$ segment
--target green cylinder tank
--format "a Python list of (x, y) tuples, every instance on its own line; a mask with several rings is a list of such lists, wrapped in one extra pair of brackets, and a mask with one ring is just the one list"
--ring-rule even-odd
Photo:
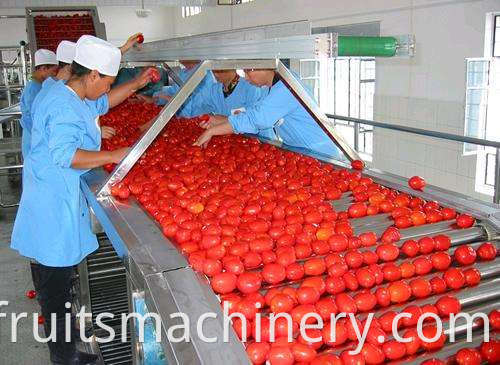
[(393, 37), (378, 37), (344, 36), (338, 36), (338, 56), (355, 56), (378, 57), (391, 57), (395, 55), (397, 46), (397, 40)]

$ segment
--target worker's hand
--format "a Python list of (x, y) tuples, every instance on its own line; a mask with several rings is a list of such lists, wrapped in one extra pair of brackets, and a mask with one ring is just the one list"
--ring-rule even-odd
[(151, 127), (154, 122), (155, 119), (152, 119), (152, 120), (146, 123), (145, 123), (139, 127), (140, 131), (143, 132), (147, 130)]
[(131, 148), (127, 147), (123, 148), (121, 148), (110, 152), (110, 156), (111, 160), (110, 163), (114, 163), (117, 164), (121, 162), (126, 155), (130, 152)]
[(124, 54), (137, 43), (138, 39), (138, 36), (142, 34), (143, 33), (136, 33), (131, 36), (128, 39), (123, 46), (120, 47), (120, 50), (122, 54)]
[(104, 139), (109, 139), (113, 137), (116, 133), (116, 131), (114, 128), (107, 126), (102, 126), (101, 129), (101, 138)]
[(228, 117), (221, 115), (210, 115), (210, 117), (208, 121), (203, 121), (198, 125), (202, 128), (207, 129), (215, 126), (220, 125), (228, 121)]
[(206, 129), (208, 130), (204, 131), (193, 145), (194, 146), (198, 146), (202, 148), (206, 148), (211, 139), (213, 135), (211, 129)]
[(142, 88), (150, 82), (152, 77), (150, 70), (152, 68), (144, 68), (138, 76), (134, 79), (135, 81), (135, 89), (138, 90)]

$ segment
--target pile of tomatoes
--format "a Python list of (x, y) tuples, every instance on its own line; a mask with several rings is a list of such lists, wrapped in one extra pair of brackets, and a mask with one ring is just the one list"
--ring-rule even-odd
[(93, 20), (90, 14), (76, 14), (72, 15), (66, 15), (50, 16), (40, 15), (34, 17), (35, 35), (38, 48), (43, 48), (51, 50), (55, 52), (57, 47), (62, 40), (67, 40), (76, 42), (80, 36), (87, 34), (91, 35), (95, 35)]
[[(192, 146), (202, 131), (198, 118), (171, 120), (122, 182), (112, 188), (112, 194), (123, 200), (133, 195), (161, 227), (165, 236), (175, 243), (194, 269), (206, 275), (214, 291), (231, 313), (240, 313), (244, 317), (232, 320), (235, 331), (242, 338), (244, 325), (248, 329), (246, 339), (247, 353), (253, 364), (268, 362), (273, 365), (300, 363), (319, 364), (379, 364), (423, 351), (430, 351), (441, 348), (447, 339), (444, 335), (429, 343), (415, 339), (405, 345), (389, 338), (393, 317), (401, 311), (413, 315), (400, 322), (406, 337), (414, 334), (416, 322), (422, 314), (432, 312), (444, 318), (461, 310), (461, 303), (449, 291), (479, 284), (482, 275), (474, 266), (456, 267), (496, 258), (496, 244), (486, 243), (476, 249), (463, 245), (450, 256), (451, 239), (444, 234), (402, 241), (399, 228), (456, 219), (455, 228), (468, 228), (474, 224), (474, 218), (445, 207), (386, 188), (363, 176), (359, 170), (340, 169), (306, 156), (291, 152), (239, 135), (214, 137), (206, 149)], [(102, 118), (102, 123), (117, 128), (116, 139), (105, 146), (109, 149), (131, 144), (138, 137), (137, 128), (157, 114), (159, 108), (138, 104), (126, 104)], [(353, 327), (348, 320), (335, 322), (336, 339), (330, 337), (330, 314), (335, 313), (353, 313), (364, 319), (369, 311), (377, 311), (368, 331), (368, 340), (359, 355), (350, 355), (344, 348), (352, 348), (356, 339)], [(351, 219), (382, 213), (391, 213), (395, 223), (379, 237), (372, 231), (355, 236)], [(309, 337), (322, 338), (313, 344), (298, 334), (298, 324), (309, 313), (315, 313), (325, 321), (323, 329), (308, 329)], [(286, 342), (289, 324), (283, 317), (275, 322), (276, 341), (271, 342), (269, 313), (290, 313), (292, 320), (293, 343)], [(345, 212), (336, 212), (329, 201), (344, 198), (352, 194), (353, 202)], [(434, 303), (420, 306), (408, 302), (436, 295)], [(423, 330), (428, 336), (437, 330), (429, 323)], [(263, 315), (258, 332), (256, 319), (258, 312)], [(305, 323), (314, 324), (315, 318), (309, 318)], [(123, 126), (124, 120), (133, 124)]]

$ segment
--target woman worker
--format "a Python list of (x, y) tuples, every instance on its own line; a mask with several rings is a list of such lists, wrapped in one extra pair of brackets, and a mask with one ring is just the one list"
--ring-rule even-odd
[(202, 126), (207, 129), (194, 144), (198, 146), (206, 147), (212, 136), (236, 133), (244, 133), (257, 134), (263, 130), (273, 128), (278, 138), (289, 146), (306, 148), (335, 159), (341, 159), (342, 154), (330, 139), (279, 78), (274, 70), (245, 70), (247, 78), (252, 84), (260, 87), (265, 86), (269, 87), (268, 94), (251, 107), (246, 108), (245, 112), (229, 116), (212, 116), (210, 121)]
[[(119, 49), (107, 42), (92, 36), (85, 35), (78, 40), (72, 70), (72, 76), (65, 85), (61, 80), (53, 85), (41, 102), (35, 115), (32, 133), (32, 150), (25, 162), (26, 185), (22, 195), (12, 234), (11, 247), (24, 256), (40, 263), (40, 276), (39, 291), (42, 313), (47, 320), (45, 329), (48, 336), (54, 325), (57, 341), (48, 343), (53, 364), (96, 364), (96, 356), (76, 350), (73, 335), (69, 342), (65, 342), (65, 314), (71, 310), (65, 307), (66, 302), (71, 303), (70, 287), (73, 268), (98, 247), (95, 235), (91, 232), (88, 205), (80, 187), (80, 176), (90, 169), (110, 163), (119, 163), (127, 152), (127, 148), (110, 151), (100, 151), (101, 135), (98, 120), (99, 116), (107, 112), (108, 108), (124, 100), (129, 94), (123, 90), (101, 98), (109, 91), (120, 65), (121, 54)], [(143, 87), (149, 80), (149, 73), (145, 73), (136, 88)], [(57, 319), (54, 324), (49, 320), (53, 312)]]
[(21, 126), (23, 131), (22, 136), (22, 153), (24, 159), (29, 152), (30, 147), (32, 121), (31, 114), (31, 109), (36, 96), (42, 88), (42, 83), (48, 78), (56, 75), (58, 70), (58, 63), (55, 53), (49, 50), (44, 49), (40, 49), (35, 52), (34, 59), (35, 70), (32, 74), (32, 79), (27, 84), (22, 93), (20, 101), (21, 117)]

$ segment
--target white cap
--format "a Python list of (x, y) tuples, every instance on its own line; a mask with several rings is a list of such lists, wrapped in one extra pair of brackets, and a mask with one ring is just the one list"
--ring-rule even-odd
[(70, 41), (64, 40), (59, 43), (59, 44), (56, 51), (56, 55), (57, 61), (63, 62), (69, 64), (73, 63), (72, 62), (75, 57), (76, 47), (76, 43)]
[(110, 76), (116, 76), (118, 72), (121, 59), (121, 51), (114, 45), (96, 37), (89, 35), (83, 35), (78, 40), (76, 44), (76, 55), (73, 61), (91, 70), (97, 70), (99, 73)]
[(49, 50), (45, 49), (38, 49), (35, 53), (34, 57), (35, 61), (35, 67), (41, 65), (58, 65), (58, 62), (56, 58), (56, 54), (53, 52)]

